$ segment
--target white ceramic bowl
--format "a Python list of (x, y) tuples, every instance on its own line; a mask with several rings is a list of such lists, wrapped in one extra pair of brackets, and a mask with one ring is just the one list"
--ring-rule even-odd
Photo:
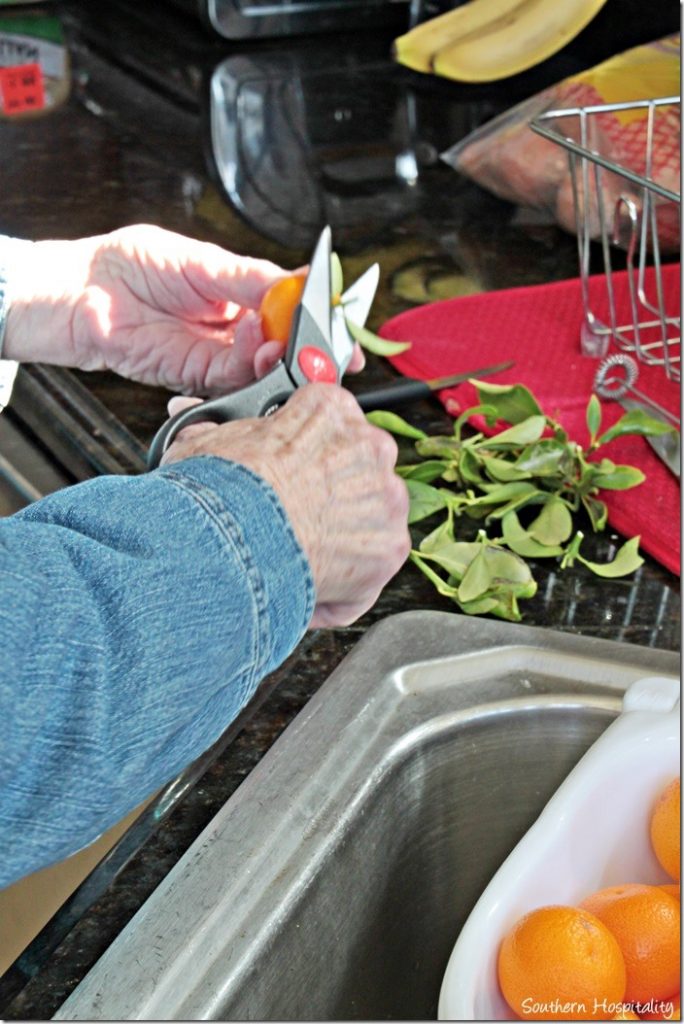
[(440, 1020), (511, 1020), (511, 1013), (499, 991), (496, 967), (500, 941), (517, 919), (532, 909), (549, 904), (576, 904), (592, 892), (611, 885), (630, 882), (653, 884), (671, 881), (658, 864), (650, 846), (649, 829), (650, 808), (665, 785), (680, 773), (680, 722), (678, 681), (666, 678), (652, 677), (636, 681), (625, 693), (622, 712), (590, 748), (549, 801), (541, 815), (498, 870), (468, 918), (453, 949), (442, 984), (438, 1010)]

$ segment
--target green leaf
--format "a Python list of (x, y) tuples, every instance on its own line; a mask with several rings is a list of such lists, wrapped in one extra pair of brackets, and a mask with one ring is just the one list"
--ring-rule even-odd
[(377, 355), (386, 357), (400, 354), (411, 347), (411, 342), (396, 342), (381, 338), (366, 328), (354, 323), (345, 316), (345, 323), (352, 337), (365, 349)]
[(425, 561), (418, 552), (412, 550), (409, 555), (409, 559), (427, 576), (441, 595), (455, 600), (458, 588), (445, 582)]
[(458, 589), (458, 601), (468, 603), (486, 595), (501, 598), (508, 592), (520, 597), (531, 597), (536, 591), (536, 584), (526, 563), (513, 552), (495, 545), (486, 544), (471, 562)]
[(517, 423), (513, 426), (495, 435), (482, 443), (481, 447), (496, 448), (503, 445), (525, 445), (540, 440), (546, 426), (546, 418), (542, 415), (535, 415)]
[(569, 467), (572, 461), (567, 445), (554, 438), (543, 438), (526, 448), (515, 463), (516, 469), (539, 476), (551, 476), (559, 473), (564, 473)]
[(508, 621), (519, 622), (522, 617), (519, 610), (518, 601), (519, 595), (509, 590), (496, 595), (496, 604), (490, 610), (489, 614)]
[(591, 464), (581, 464), (580, 475), (575, 484), (576, 494), (580, 497), (590, 493), (596, 493), (597, 489), (594, 482), (596, 476), (600, 474), (596, 466)]
[(618, 437), (626, 435), (649, 436), (657, 436), (667, 433), (676, 432), (675, 428), (665, 423), (661, 420), (650, 416), (642, 410), (632, 410), (623, 416), (597, 440), (596, 445), (603, 445)]
[(533, 487), (532, 489), (513, 498), (502, 506), (489, 512), (486, 519), (488, 523), (492, 521), (500, 520), (511, 511), (524, 507), (532, 503), (537, 503), (543, 492)]
[(469, 602), (485, 594), (491, 583), (491, 575), (485, 555), (485, 549), (480, 545), (480, 550), (469, 565), (458, 588), (458, 600), (462, 602)]
[(470, 565), (477, 556), (482, 546), (476, 542), (465, 542), (453, 541), (433, 551), (425, 552), (421, 543), (420, 549), (421, 555), (425, 558), (436, 563), (449, 573), (449, 577), (461, 582)]
[(454, 424), (454, 435), (460, 439), (463, 426), (475, 415), (482, 415), (490, 426), (493, 426), (497, 418), (495, 409), (490, 405), (484, 405), (480, 404), (467, 409), (459, 415)]
[(460, 475), (465, 482), (479, 485), (483, 484), (484, 481), (480, 471), (480, 462), (471, 447), (465, 446), (461, 452), (458, 467)]
[(602, 416), (600, 401), (596, 395), (592, 393), (586, 411), (586, 421), (590, 436), (590, 444), (594, 444), (600, 427)]
[(596, 473), (603, 475), (608, 475), (614, 472), (616, 468), (616, 464), (611, 460), (607, 458), (603, 458), (597, 463), (589, 463), (588, 465), (595, 469)]
[(416, 450), (419, 455), (428, 458), (434, 457), (452, 459), (458, 458), (463, 447), (463, 443), (452, 436), (439, 435), (431, 436), (424, 435), (416, 444)]
[(514, 552), (489, 544), (484, 550), (484, 556), (488, 566), (491, 580), (497, 587), (512, 588), (518, 596), (531, 597), (536, 591), (536, 584), (527, 563)]
[(450, 516), (421, 540), (419, 547), (421, 554), (429, 554), (437, 551), (444, 546), (454, 542), (454, 538), (452, 517)]
[(543, 545), (557, 546), (566, 541), (572, 533), (573, 525), (571, 513), (564, 502), (558, 498), (552, 497), (547, 500), (538, 516), (531, 524), (528, 531), (531, 537)]
[(615, 578), (627, 575), (635, 571), (643, 564), (643, 560), (637, 551), (641, 536), (635, 536), (626, 542), (617, 552), (614, 559), (608, 563), (595, 563), (584, 558), (578, 553), (577, 557), (579, 561), (597, 575), (606, 578)]
[(602, 531), (605, 527), (607, 520), (607, 505), (602, 501), (589, 495), (583, 495), (581, 500), (583, 505), (589, 516), (593, 531), (598, 532)]
[(417, 464), (397, 466), (396, 473), (404, 479), (411, 479), (429, 483), (442, 476), (449, 464), (447, 462), (438, 460), (430, 460)]
[(525, 558), (552, 557), (562, 555), (563, 547), (543, 544), (534, 539), (523, 528), (515, 511), (510, 511), (502, 519), (503, 538), (507, 546), (518, 555)]
[(483, 466), (488, 475), (493, 479), (499, 482), (510, 482), (529, 479), (531, 475), (530, 472), (518, 469), (516, 464), (513, 464), (506, 459), (485, 453), (483, 457)]
[[(510, 621), (519, 621), (521, 617), (518, 606), (518, 597), (531, 597), (536, 591), (536, 584), (523, 562), (510, 552), (489, 545), (482, 553), (486, 569), (482, 570), (474, 560), (469, 571), (473, 573), (473, 586), (464, 587), (465, 578), (458, 590), (456, 599), (463, 611), (468, 614), (491, 614)], [(489, 588), (473, 597), (465, 597), (470, 591), (479, 589), (489, 570), (491, 584)], [(512, 567), (520, 564), (524, 567), (519, 579), (507, 579)], [(491, 578), (492, 567), (495, 571), (503, 569), (505, 575)]]
[(471, 382), (477, 389), (480, 402), (492, 406), (495, 411), (497, 419), (513, 424), (519, 423), (531, 416), (543, 415), (542, 411), (532, 393), (521, 384), (509, 385), (500, 385), (484, 381), (472, 380)]
[(343, 273), (340, 259), (337, 253), (333, 251), (331, 254), (331, 290), (333, 299), (337, 296), (341, 296), (343, 289)]
[[(502, 618), (511, 618), (506, 614), (501, 614), (498, 610), (504, 604), (498, 598), (487, 595), (486, 596), (467, 602), (457, 602), (464, 613), (472, 615), (479, 615), (491, 613), (498, 614)], [(518, 615), (517, 619), (511, 619), (514, 621), (519, 621), (520, 616)]]
[(627, 465), (618, 465), (608, 474), (598, 473), (594, 476), (593, 481), (594, 486), (606, 490), (624, 490), (629, 489), (642, 483), (645, 479), (645, 474), (640, 470), (634, 467)]
[(446, 507), (447, 503), (445, 496), (437, 489), (423, 482), (409, 479), (406, 483), (409, 492), (410, 504), (408, 523), (415, 523)]
[(504, 590), (500, 592), (489, 592), (478, 600), (459, 605), (463, 611), (469, 614), (489, 614), (508, 621), (519, 622), (522, 617), (519, 610), (518, 597), (512, 590)]
[(486, 492), (477, 499), (477, 504), (499, 504), (523, 496), (527, 496), (537, 492), (537, 488), (532, 484), (526, 481), (515, 481), (506, 483), (492, 483), (483, 485), (481, 489)]
[(499, 519), (509, 511), (527, 504), (542, 493), (534, 485), (528, 482), (522, 481), (500, 484), (484, 485), (481, 489), (486, 492), (470, 502), (468, 508), (473, 511), (484, 510), (489, 519)]
[(388, 410), (376, 410), (366, 414), (366, 419), (371, 423), (394, 434), (416, 439), (423, 439), (427, 438), (425, 432), (411, 425), (398, 415)]

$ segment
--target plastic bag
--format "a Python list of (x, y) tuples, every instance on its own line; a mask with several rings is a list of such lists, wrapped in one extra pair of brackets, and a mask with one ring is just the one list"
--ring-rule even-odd
[[(575, 209), (568, 154), (562, 146), (536, 134), (528, 127), (531, 120), (546, 111), (635, 101), (678, 95), (680, 76), (680, 38), (678, 34), (627, 51), (539, 93), (483, 125), (442, 155), (451, 166), (497, 195), (512, 202), (549, 212), (557, 223), (571, 232), (575, 231)], [(587, 122), (590, 130), (589, 148), (614, 163), (653, 180), (679, 195), (680, 186), (680, 123), (679, 106), (660, 106), (654, 122), (651, 166), (647, 169), (647, 108), (596, 114)], [(658, 198), (655, 205), (661, 250), (679, 248), (679, 204)], [(620, 196), (638, 191), (638, 186), (630, 186), (623, 176), (609, 172), (601, 174), (601, 188), (606, 209), (613, 210)], [(562, 134), (580, 143), (578, 116), (562, 118)], [(599, 234), (595, 195), (590, 194), (592, 236)], [(589, 192), (595, 189), (595, 177), (588, 175)]]

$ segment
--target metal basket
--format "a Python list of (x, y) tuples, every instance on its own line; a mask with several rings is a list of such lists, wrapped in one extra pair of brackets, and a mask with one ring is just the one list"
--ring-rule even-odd
[[(657, 118), (664, 114), (664, 108), (680, 107), (680, 97), (667, 97), (628, 103), (607, 104), (546, 111), (531, 122), (532, 130), (568, 150), (576, 224), (584, 313), (581, 341), (582, 351), (587, 355), (603, 359), (612, 345), (644, 364), (661, 366), (668, 379), (680, 381), (680, 327), (679, 306), (667, 309), (663, 287), (658, 215), (663, 200), (680, 205), (680, 194), (658, 182), (654, 173), (654, 130)], [(637, 171), (607, 158), (601, 152), (600, 115), (632, 111), (637, 113), (646, 109), (646, 151), (643, 155), (643, 173)], [(615, 248), (626, 251), (631, 316), (627, 323), (618, 322), (613, 283)], [(593, 311), (589, 283), (592, 257), (597, 251), (594, 240), (600, 243), (610, 322), (604, 323)], [(607, 209), (606, 196), (611, 190), (619, 195), (612, 208)], [(596, 301), (595, 284), (592, 297)]]

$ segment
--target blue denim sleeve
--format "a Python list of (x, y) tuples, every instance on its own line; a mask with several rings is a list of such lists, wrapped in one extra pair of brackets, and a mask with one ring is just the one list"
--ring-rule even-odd
[(203, 455), (136, 477), (102, 477), (65, 489), (0, 522), (0, 713), (3, 725), (0, 758), (0, 887), (89, 843), (178, 772), (219, 737), (267, 673), (279, 665), (299, 642), (312, 615), (315, 597), (310, 568), (276, 494), (262, 479), (238, 464)]

